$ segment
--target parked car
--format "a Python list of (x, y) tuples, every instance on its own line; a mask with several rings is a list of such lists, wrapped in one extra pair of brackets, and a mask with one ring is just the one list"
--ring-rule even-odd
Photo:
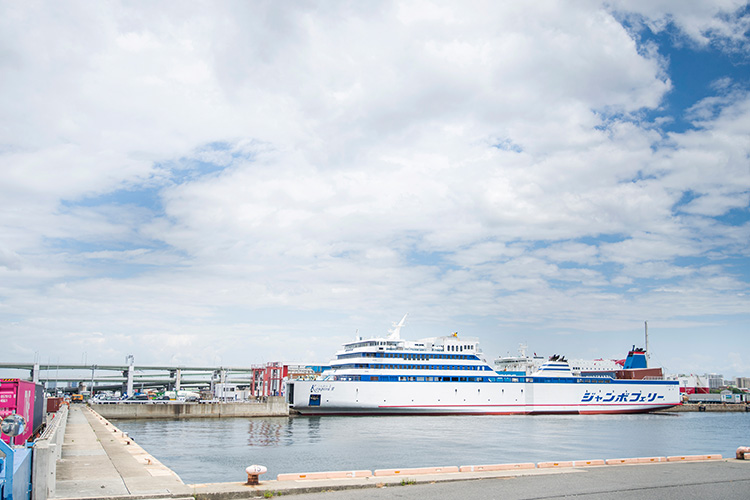
[(150, 403), (151, 401), (148, 396), (149, 395), (143, 394), (138, 394), (131, 396), (123, 400), (123, 402), (130, 403)]

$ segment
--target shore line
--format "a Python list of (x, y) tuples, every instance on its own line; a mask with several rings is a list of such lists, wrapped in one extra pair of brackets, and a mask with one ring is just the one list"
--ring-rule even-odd
[(453, 465), (441, 467), (403, 468), (368, 470), (290, 473), (278, 474), (276, 479), (264, 480), (261, 476), (259, 485), (250, 485), (240, 479), (245, 475), (243, 470), (237, 471), (238, 482), (184, 484), (177, 474), (163, 464), (132, 440), (129, 436), (91, 408), (74, 405), (71, 409), (70, 435), (66, 432), (63, 459), (58, 466), (55, 500), (92, 500), (162, 498), (178, 499), (217, 500), (259, 497), (281, 494), (298, 494), (337, 490), (398, 486), (486, 479), (497, 479), (554, 474), (577, 474), (589, 471), (626, 469), (632, 467), (670, 467), (684, 465), (731, 463), (746, 463), (750, 471), (750, 461), (725, 458), (718, 454), (664, 456), (519, 463), (510, 464)]
[(743, 403), (683, 403), (683, 404), (655, 411), (654, 413), (687, 412), (750, 412), (750, 405)]

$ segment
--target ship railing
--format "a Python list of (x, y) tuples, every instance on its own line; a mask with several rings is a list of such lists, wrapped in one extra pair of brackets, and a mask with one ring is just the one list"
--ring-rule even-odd
[(645, 376), (642, 380), (651, 381), (665, 380), (667, 379), (663, 376)]

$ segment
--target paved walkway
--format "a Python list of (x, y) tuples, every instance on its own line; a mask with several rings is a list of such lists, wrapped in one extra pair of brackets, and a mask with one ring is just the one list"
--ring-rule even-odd
[(750, 499), (750, 461), (731, 459), (719, 461), (701, 462), (676, 462), (638, 465), (604, 466), (576, 469), (568, 473), (520, 476), (469, 481), (387, 485), (366, 490), (330, 491), (313, 492), (295, 496), (295, 500), (386, 500), (396, 498), (415, 500), (449, 499), (558, 500), (669, 500)]
[(184, 484), (179, 477), (104, 419), (84, 405), (74, 404), (70, 406), (61, 460), (57, 465), (55, 498), (77, 499), (92, 498), (108, 498), (122, 496), (148, 496), (152, 498), (183, 496), (190, 499), (192, 489)]

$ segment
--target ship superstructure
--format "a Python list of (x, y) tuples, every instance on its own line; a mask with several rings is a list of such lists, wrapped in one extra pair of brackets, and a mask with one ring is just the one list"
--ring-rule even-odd
[(302, 414), (461, 414), (626, 413), (645, 412), (680, 404), (678, 381), (665, 381), (659, 377), (620, 379), (613, 376), (584, 376), (574, 373), (569, 362), (562, 356), (553, 356), (528, 373), (507, 371), (498, 372), (483, 358), (477, 338), (464, 338), (456, 334), (411, 341), (400, 339), (400, 329), (404, 323), (405, 317), (387, 336), (356, 340), (343, 345), (330, 364), (330, 368), (317, 380), (289, 382), (287, 392), (290, 405)]

